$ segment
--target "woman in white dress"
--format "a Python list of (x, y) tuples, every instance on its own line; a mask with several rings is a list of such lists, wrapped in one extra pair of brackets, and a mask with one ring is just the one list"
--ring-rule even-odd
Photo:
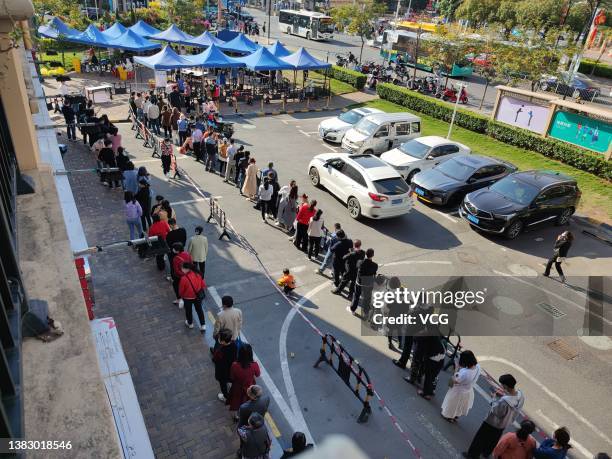
[(461, 353), (455, 367), (455, 371), (452, 377), (452, 385), (446, 393), (442, 406), (442, 416), (449, 422), (456, 422), (458, 417), (467, 415), (473, 404), (474, 396), (474, 387), (480, 375), (480, 367), (472, 351), (466, 350)]
[(257, 193), (257, 178), (256, 180), (257, 172), (257, 168), (256, 163), (254, 158), (249, 159), (249, 164), (246, 170), (244, 183), (242, 189), (242, 194), (245, 195), (247, 200), (255, 201), (254, 200)]

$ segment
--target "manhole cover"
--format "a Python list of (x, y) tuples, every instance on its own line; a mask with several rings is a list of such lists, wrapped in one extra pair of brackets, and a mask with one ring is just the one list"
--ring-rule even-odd
[(548, 343), (548, 347), (555, 352), (567, 360), (571, 360), (580, 355), (571, 347), (564, 341), (559, 339), (552, 342)]
[(464, 252), (459, 252), (458, 251), (457, 256), (461, 261), (468, 263), (474, 264), (478, 264), (478, 259), (472, 254)]
[(537, 303), (536, 306), (544, 312), (548, 314), (554, 318), (554, 319), (558, 319), (565, 316), (567, 314), (565, 313), (554, 306), (546, 303), (541, 302), (543, 303)]

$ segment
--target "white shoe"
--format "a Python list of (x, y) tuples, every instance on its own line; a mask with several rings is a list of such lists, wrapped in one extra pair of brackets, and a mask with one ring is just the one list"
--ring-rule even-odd
[(315, 275), (316, 274), (323, 275), (323, 271), (317, 268), (317, 269), (314, 270)]
[(184, 303), (183, 299), (180, 299), (178, 303), (178, 305), (179, 309), (183, 309), (184, 305)]
[(275, 224), (275, 226), (280, 227), (281, 223), (277, 221)]
[(187, 328), (193, 329), (194, 327), (193, 323), (191, 324), (190, 325), (186, 319), (185, 322), (186, 327), (189, 327)]
[(206, 330), (206, 325), (201, 325), (200, 327), (200, 331), (203, 332), (207, 331)]
[(566, 277), (562, 275), (561, 277), (560, 275), (560, 281), (561, 283), (565, 283), (566, 281)]
[(170, 282), (172, 282), (172, 277), (170, 276), (166, 276), (166, 280)]
[(226, 402), (226, 398), (225, 397), (222, 393), (218, 393), (217, 398), (220, 402)]

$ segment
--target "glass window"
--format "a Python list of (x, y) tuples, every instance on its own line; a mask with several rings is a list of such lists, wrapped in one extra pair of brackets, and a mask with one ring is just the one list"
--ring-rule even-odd
[(387, 137), (389, 134), (389, 127), (388, 125), (384, 125), (379, 128), (375, 135), (377, 137)]
[(442, 147), (441, 147), (443, 155), (455, 153), (459, 151), (459, 147), (456, 145), (450, 144), (452, 145), (446, 145)]
[(383, 161), (378, 158), (374, 156), (368, 155), (360, 156), (362, 155), (355, 155), (351, 158), (362, 167), (367, 169), (368, 168), (384, 167), (387, 165)]
[(395, 129), (396, 135), (409, 135), (410, 133), (410, 123), (396, 123), (395, 125)]
[(420, 133), (420, 122), (414, 122), (412, 123), (411, 124), (411, 133), (414, 134), (416, 133)]
[(371, 135), (377, 130), (379, 126), (375, 123), (371, 121), (366, 118), (363, 118), (355, 127), (356, 130), (361, 133), (365, 135)]
[(357, 169), (352, 166), (346, 163), (342, 169), (342, 173), (354, 181), (362, 186), (366, 187), (366, 183), (365, 180), (361, 174)]
[(472, 178), (477, 179), (482, 179), (490, 177), (497, 175), (496, 172), (496, 166), (492, 165), (488, 165), (490, 166), (485, 166), (476, 171), (472, 176)]
[(408, 193), (409, 188), (405, 180), (401, 178), (388, 178), (390, 179), (375, 180), (373, 183), (378, 193), (386, 195), (397, 195), (401, 194)]
[(509, 176), (502, 179), (491, 186), (490, 190), (495, 192), (507, 199), (520, 204), (525, 205), (530, 204), (538, 193), (538, 189), (535, 187)]
[(420, 142), (416, 139), (400, 144), (399, 150), (408, 155), (416, 158), (423, 159), (427, 154), (430, 150), (430, 147)]
[(539, 196), (538, 197), (538, 201), (544, 201), (564, 196), (566, 194), (565, 192), (565, 188), (562, 186), (558, 186), (551, 188), (544, 192)]
[(437, 166), (435, 169), (447, 176), (459, 181), (465, 181), (469, 177), (475, 172), (475, 168), (472, 167), (466, 164), (464, 164), (451, 158)]
[(282, 11), (281, 11), (279, 15), (279, 22), (282, 23), (291, 23), (291, 16), (288, 12)]
[(439, 157), (444, 155), (445, 153), (444, 147), (434, 147), (427, 156), (429, 157), (430, 156), (434, 158)]

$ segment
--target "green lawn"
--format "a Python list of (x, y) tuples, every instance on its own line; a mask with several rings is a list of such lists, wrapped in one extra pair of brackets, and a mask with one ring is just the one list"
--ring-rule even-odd
[[(582, 197), (579, 207), (579, 212), (587, 216), (608, 222), (612, 222), (612, 185), (608, 182), (590, 174), (546, 157), (534, 152), (509, 145), (486, 136), (454, 125), (451, 138), (468, 146), (476, 153), (496, 157), (511, 162), (521, 170), (540, 169), (554, 170), (573, 177), (577, 180), (582, 193)], [(422, 119), (422, 135), (435, 135), (446, 137), (448, 130), (449, 124), (445, 122), (420, 113), (414, 113)], [(378, 98), (363, 105), (374, 107), (387, 112), (407, 111), (404, 107)]]
[[(84, 54), (84, 51), (65, 51), (64, 54), (64, 60), (65, 64), (64, 67), (66, 72), (73, 71), (74, 69), (72, 62), (74, 58), (81, 60)], [(45, 62), (50, 61), (54, 61), (62, 63), (62, 53), (57, 51), (57, 55), (49, 55), (46, 53), (40, 53), (40, 60)]]
[[(354, 87), (347, 83), (335, 79), (331, 79), (331, 88), (332, 96), (340, 95), (357, 91)], [(317, 86), (323, 86), (324, 80), (324, 75), (313, 71), (310, 71), (307, 78), (314, 81)], [(291, 70), (285, 70), (282, 75), (292, 83), (294, 76), (294, 72)], [(298, 70), (296, 80), (297, 87), (301, 87), (303, 80), (303, 72)], [(329, 84), (328, 80), (325, 84)]]

